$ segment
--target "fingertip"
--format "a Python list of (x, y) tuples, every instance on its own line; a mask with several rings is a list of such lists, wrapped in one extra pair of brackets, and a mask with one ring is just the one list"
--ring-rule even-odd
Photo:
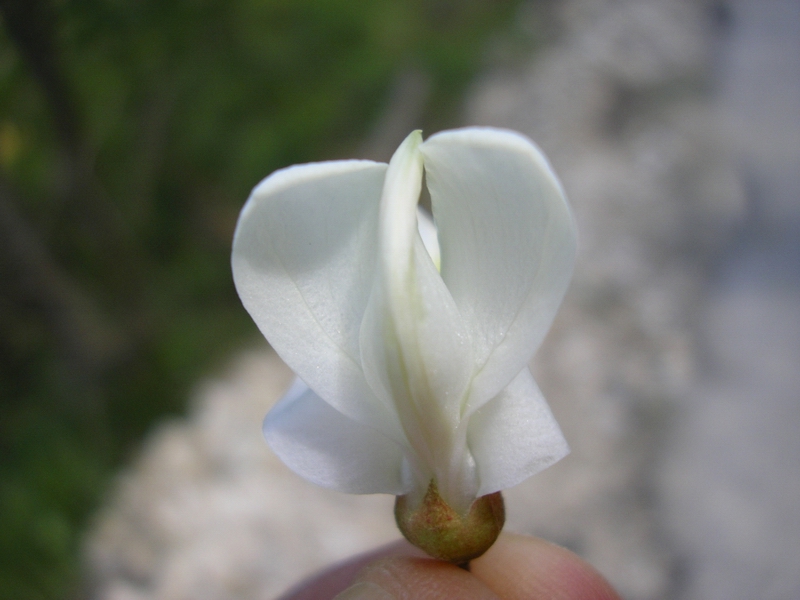
[(395, 600), (396, 597), (385, 590), (377, 584), (370, 582), (358, 582), (335, 596), (334, 600)]
[(469, 598), (473, 600), (497, 600), (498, 596), (494, 593), (482, 582), (475, 578), (468, 572), (448, 563), (432, 559), (402, 556), (396, 556), (379, 560), (365, 567), (359, 575), (354, 585), (344, 591), (336, 598), (340, 600), (383, 600), (412, 598), (422, 600), (450, 600), (454, 598)]
[(354, 557), (331, 567), (301, 582), (282, 595), (279, 600), (330, 600), (343, 590), (351, 586), (365, 566), (372, 562), (388, 556), (400, 555), (417, 556), (424, 556), (421, 552), (404, 540), (398, 541)]
[(470, 563), (472, 574), (482, 581), (500, 597), (510, 600), (556, 599), (561, 600), (620, 600), (619, 596), (603, 576), (587, 563), (571, 551), (541, 539), (517, 534), (504, 533), (487, 553)]

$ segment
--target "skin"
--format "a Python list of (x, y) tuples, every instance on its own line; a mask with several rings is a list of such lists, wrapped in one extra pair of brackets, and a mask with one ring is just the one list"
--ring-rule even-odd
[(429, 558), (406, 542), (398, 542), (338, 565), (311, 579), (303, 582), (280, 600), (323, 600), (335, 597), (339, 600), (442, 600), (446, 599), (495, 600), (620, 600), (619, 596), (605, 579), (592, 567), (572, 552), (538, 538), (503, 533), (495, 544), (482, 556), (470, 562), (470, 572), (448, 563)]

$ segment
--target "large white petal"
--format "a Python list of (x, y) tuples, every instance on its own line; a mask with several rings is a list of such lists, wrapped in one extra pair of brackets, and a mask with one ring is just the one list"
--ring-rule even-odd
[(417, 149), (422, 137), (415, 131), (400, 147), (390, 162), (381, 204), (379, 244), (381, 259), (374, 289), (361, 334), (362, 364), (373, 389), (393, 402), (407, 439), (418, 460), (414, 464), (419, 489), (426, 490), (431, 477), (435, 477), (442, 497), (454, 506), (472, 501), (474, 492), (467, 480), (474, 479), (474, 468), (470, 469), (464, 434), (458, 439), (465, 394), (472, 371), (471, 351), (458, 309), (425, 248), (418, 229), (417, 205), (422, 179), (422, 160)]
[(287, 466), (306, 479), (320, 486), (348, 493), (385, 493), (397, 495), (406, 493), (408, 486), (404, 484), (402, 474), (403, 454), (399, 445), (375, 429), (358, 423), (338, 412), (298, 380), (286, 395), (266, 416), (263, 426), (263, 433), (269, 445)]
[(361, 369), (358, 334), (375, 273), (379, 205), (387, 165), (366, 161), (338, 161), (297, 166), (274, 172), (254, 189), (239, 218), (233, 244), (232, 265), (235, 284), (244, 305), (266, 338), (288, 365), (323, 398), (342, 413), (363, 423), (383, 425), (390, 431), (392, 419), (385, 407), (374, 401), (364, 401), (372, 396)]
[(488, 494), (511, 487), (555, 463), (569, 453), (569, 448), (546, 402), (527, 367), (525, 367), (504, 390), (472, 414), (468, 429), (468, 444), (476, 462), (480, 484), (478, 496)]
[(527, 363), (548, 330), (568, 285), (576, 252), (576, 233), (573, 219), (560, 185), (545, 158), (533, 143), (518, 133), (488, 128), (469, 128), (440, 133), (429, 138), (421, 147), (441, 249), (441, 275), (467, 324), (474, 347), (475, 374), (468, 403), (471, 412), (504, 388)]

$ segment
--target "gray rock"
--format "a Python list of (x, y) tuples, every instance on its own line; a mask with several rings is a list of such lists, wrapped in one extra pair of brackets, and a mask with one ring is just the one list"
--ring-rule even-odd
[(250, 599), (275, 597), (293, 583), (328, 564), (398, 537), (392, 516), (393, 498), (386, 496), (350, 496), (316, 488), (293, 474), (269, 451), (260, 433), (262, 417), (291, 381), (292, 373), (270, 350), (244, 354), (224, 379), (209, 381), (198, 391), (187, 419), (166, 423), (149, 438), (135, 464), (122, 475), (105, 508), (97, 515), (85, 548), (93, 597), (111, 600), (144, 599), (175, 600)]
[(696, 378), (697, 350), (691, 318), (703, 292), (708, 265), (720, 254), (746, 216), (744, 189), (725, 146), (715, 105), (703, 90), (712, 52), (710, 30), (701, 2), (662, 1), (656, 2), (566, 2), (562, 37), (522, 72), (489, 78), (474, 91), (468, 109), (470, 122), (518, 129), (538, 141), (553, 163), (573, 204), (581, 235), (581, 248), (574, 281), (553, 329), (534, 361), (536, 376), (573, 448), (572, 456), (507, 493), (511, 527), (548, 537), (578, 551), (598, 567), (627, 598), (662, 598), (671, 595), (679, 556), (666, 537), (659, 511), (657, 468), (673, 422), (680, 418), (680, 400), (690, 392)]

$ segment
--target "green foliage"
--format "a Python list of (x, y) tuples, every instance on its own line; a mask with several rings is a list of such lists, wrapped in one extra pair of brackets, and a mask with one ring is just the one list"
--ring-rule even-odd
[(188, 385), (256, 331), (236, 298), (230, 278), (229, 248), (236, 215), (252, 187), (272, 170), (293, 163), (352, 155), (378, 115), (398, 74), (413, 68), (429, 75), (433, 87), (421, 123), (431, 130), (452, 124), (457, 98), (479, 65), (486, 39), (510, 19), (516, 0), (1, 0), (3, 27), (0, 31), (0, 465), (0, 598), (59, 598), (78, 594), (78, 535), (117, 466), (157, 417), (181, 412)]

